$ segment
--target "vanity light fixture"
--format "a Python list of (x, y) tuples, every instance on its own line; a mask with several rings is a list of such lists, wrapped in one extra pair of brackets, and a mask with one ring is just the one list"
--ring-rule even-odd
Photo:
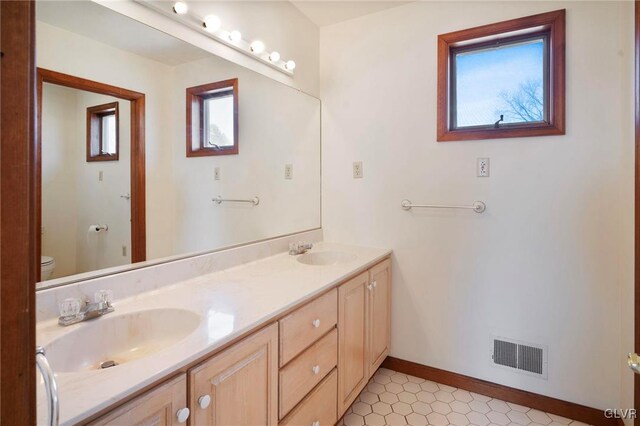
[(260, 40), (248, 41), (242, 38), (242, 33), (238, 30), (228, 30), (223, 28), (221, 20), (217, 15), (210, 14), (203, 17), (191, 12), (186, 2), (182, 1), (170, 2), (163, 2), (151, 0), (132, 0), (135, 2), (164, 15), (186, 26), (205, 34), (210, 38), (277, 70), (289, 76), (293, 76), (296, 65), (293, 60), (285, 61), (277, 51), (270, 52), (266, 50), (265, 44)]
[(208, 15), (204, 18), (203, 23), (203, 25), (205, 29), (209, 32), (214, 33), (218, 31), (220, 29), (221, 25), (221, 21), (219, 17), (215, 15)]
[(265, 46), (263, 42), (259, 40), (256, 40), (251, 43), (250, 47), (251, 51), (255, 54), (260, 54), (265, 50)]
[(188, 11), (188, 7), (186, 3), (182, 2), (177, 2), (173, 4), (173, 12), (179, 15), (183, 15), (187, 13)]
[(240, 31), (236, 30), (234, 30), (230, 32), (228, 37), (230, 41), (234, 42), (238, 42), (242, 39), (242, 35)]
[(277, 62), (280, 60), (280, 56), (279, 52), (275, 51), (273, 51), (269, 56), (269, 60), (272, 62)]

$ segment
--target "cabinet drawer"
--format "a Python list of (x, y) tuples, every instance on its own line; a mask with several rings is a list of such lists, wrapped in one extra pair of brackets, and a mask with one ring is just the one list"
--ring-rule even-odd
[(333, 426), (337, 421), (337, 370), (335, 369), (283, 420), (279, 426)]
[(308, 349), (279, 372), (280, 382), (280, 418), (282, 418), (299, 402), (304, 398), (306, 394), (318, 384), (337, 364), (337, 328), (333, 330)]
[(335, 289), (307, 304), (279, 321), (280, 341), (280, 365), (281, 367), (291, 360), (337, 324), (337, 289)]

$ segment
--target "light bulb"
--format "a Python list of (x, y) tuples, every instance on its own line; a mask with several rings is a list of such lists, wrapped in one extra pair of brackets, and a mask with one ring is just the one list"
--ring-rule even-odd
[(177, 14), (182, 15), (187, 13), (188, 9), (188, 7), (186, 3), (182, 2), (176, 2), (173, 6), (173, 11)]
[(261, 53), (265, 50), (265, 46), (263, 42), (259, 40), (255, 40), (257, 41), (253, 41), (250, 46), (252, 52), (256, 54), (260, 54)]
[(269, 60), (272, 62), (277, 62), (280, 60), (280, 56), (279, 52), (275, 51), (273, 51), (269, 56)]
[(221, 26), (221, 21), (219, 17), (215, 15), (209, 15), (204, 18), (204, 20), (203, 25), (208, 32), (215, 32), (219, 30)]
[(295, 69), (296, 65), (296, 63), (292, 60), (288, 60), (285, 65), (285, 68), (290, 71), (292, 71)]
[(236, 30), (234, 30), (229, 33), (229, 40), (233, 42), (237, 42), (241, 40), (242, 39), (242, 35), (240, 31)]

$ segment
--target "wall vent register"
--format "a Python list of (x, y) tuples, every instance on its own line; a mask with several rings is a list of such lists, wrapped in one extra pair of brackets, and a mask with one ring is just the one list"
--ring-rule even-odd
[(535, 344), (527, 343), (501, 338), (494, 338), (493, 343), (492, 361), (494, 365), (506, 368), (542, 378), (547, 378), (547, 350), (544, 346)]

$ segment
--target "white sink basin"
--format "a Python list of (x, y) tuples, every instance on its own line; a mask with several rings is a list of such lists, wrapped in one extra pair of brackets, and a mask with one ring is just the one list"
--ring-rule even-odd
[(353, 260), (357, 257), (354, 254), (340, 251), (319, 251), (317, 252), (310, 252), (302, 255), (297, 258), (298, 262), (308, 265), (323, 266), (333, 265), (348, 262)]
[(57, 373), (100, 370), (105, 362), (113, 361), (117, 365), (145, 357), (174, 345), (195, 330), (201, 321), (200, 316), (192, 311), (180, 309), (151, 309), (120, 315), (115, 312), (93, 320), (70, 326), (78, 328), (58, 338), (45, 347), (46, 355), (53, 370)]

